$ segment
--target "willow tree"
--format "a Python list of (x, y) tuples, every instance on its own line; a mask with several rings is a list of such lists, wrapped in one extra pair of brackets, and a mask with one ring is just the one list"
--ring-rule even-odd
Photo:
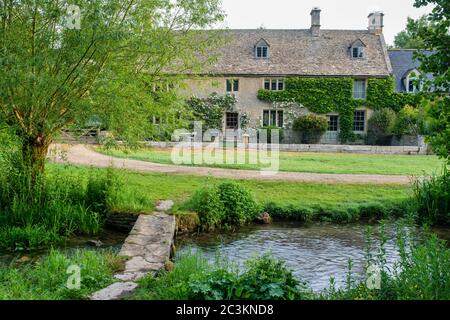
[(223, 19), (219, 0), (76, 0), (71, 1), (49, 0), (0, 0), (0, 117), (22, 142), (22, 161), (34, 176), (44, 171), (48, 148), (64, 127), (80, 125), (95, 114), (110, 122), (110, 130), (120, 129), (124, 136), (129, 132), (136, 137), (144, 125), (145, 112), (156, 105), (148, 87), (167, 78), (165, 71), (170, 67), (171, 74), (180, 74), (187, 70), (196, 72), (207, 61), (201, 58), (219, 40), (216, 36), (199, 37), (196, 30), (210, 27)]

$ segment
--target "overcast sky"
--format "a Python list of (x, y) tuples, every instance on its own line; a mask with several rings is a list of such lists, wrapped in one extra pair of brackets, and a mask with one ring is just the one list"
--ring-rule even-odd
[(415, 18), (431, 11), (431, 7), (418, 9), (413, 6), (414, 0), (222, 0), (223, 8), (227, 15), (225, 26), (234, 29), (252, 29), (260, 27), (279, 29), (305, 29), (310, 27), (310, 13), (312, 8), (316, 6), (322, 8), (321, 23), (323, 29), (366, 29), (368, 24), (367, 14), (372, 11), (381, 11), (385, 12), (384, 29), (384, 35), (388, 44), (393, 44), (394, 36), (406, 27), (407, 16)]

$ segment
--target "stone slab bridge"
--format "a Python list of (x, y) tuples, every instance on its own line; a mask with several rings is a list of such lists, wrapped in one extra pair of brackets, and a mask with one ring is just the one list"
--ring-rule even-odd
[(127, 258), (124, 271), (114, 276), (118, 281), (103, 289), (92, 294), (90, 300), (117, 300), (122, 299), (131, 294), (138, 286), (136, 281), (147, 275), (156, 273), (165, 267), (170, 258), (174, 239), (176, 224), (175, 217), (167, 214), (174, 204), (173, 201), (160, 201), (156, 209), (158, 211), (150, 215), (140, 215), (124, 243), (118, 256)]

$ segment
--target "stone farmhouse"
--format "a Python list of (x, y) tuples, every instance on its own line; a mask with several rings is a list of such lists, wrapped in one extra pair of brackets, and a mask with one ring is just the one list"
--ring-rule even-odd
[[(388, 52), (383, 35), (383, 12), (374, 12), (369, 15), (367, 28), (362, 30), (321, 30), (320, 8), (313, 8), (311, 12), (311, 29), (295, 30), (275, 30), (265, 29), (243, 30), (227, 30), (225, 35), (231, 39), (218, 50), (218, 60), (201, 74), (188, 79), (183, 90), (187, 95), (204, 98), (213, 93), (235, 95), (238, 101), (234, 111), (224, 113), (222, 130), (233, 130), (240, 132), (240, 120), (243, 115), (248, 118), (251, 127), (272, 126), (286, 128), (287, 115), (285, 110), (276, 107), (276, 104), (258, 99), (258, 92), (262, 89), (279, 92), (285, 90), (286, 80), (292, 77), (344, 77), (353, 79), (352, 95), (354, 99), (366, 99), (369, 79), (387, 79), (395, 75), (400, 77), (397, 86), (397, 91), (416, 91), (409, 84), (416, 66), (403, 71), (405, 58), (403, 51)], [(368, 121), (373, 111), (362, 103), (354, 110), (353, 133), (362, 135), (367, 133)], [(340, 115), (337, 111), (325, 114), (328, 119), (329, 127), (321, 142), (331, 144), (339, 143)], [(286, 131), (284, 143), (297, 143), (292, 132)], [(394, 72), (391, 61), (398, 62), (400, 54), (403, 62)]]

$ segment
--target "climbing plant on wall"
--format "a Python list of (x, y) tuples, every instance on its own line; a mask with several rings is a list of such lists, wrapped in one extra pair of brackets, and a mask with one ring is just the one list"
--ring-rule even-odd
[(364, 106), (373, 109), (390, 108), (398, 112), (405, 104), (414, 105), (418, 105), (421, 96), (414, 94), (400, 94), (394, 92), (394, 82), (393, 78), (378, 79), (374, 78), (368, 80), (367, 99), (353, 99), (353, 85), (354, 79), (347, 77), (326, 77), (316, 78), (295, 77), (286, 79), (286, 86), (284, 91), (259, 90), (258, 97), (261, 101), (274, 102), (293, 101), (307, 108), (312, 112), (322, 114), (333, 112), (338, 112), (340, 115), (340, 140), (344, 142), (354, 139), (353, 128), (353, 120), (355, 107)]

